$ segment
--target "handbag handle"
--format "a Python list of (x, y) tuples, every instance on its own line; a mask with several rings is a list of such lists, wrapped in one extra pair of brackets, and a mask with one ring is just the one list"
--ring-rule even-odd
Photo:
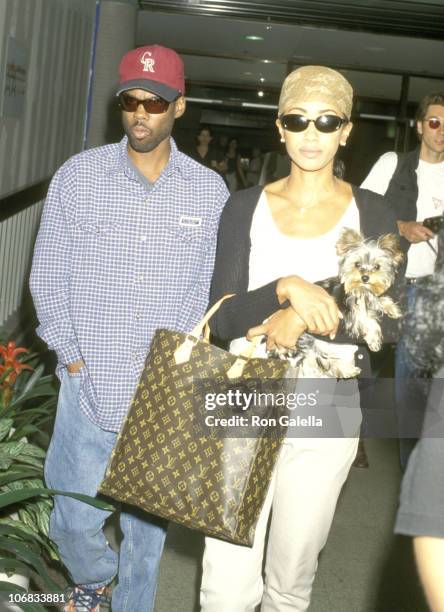
[(244, 350), (237, 356), (237, 358), (227, 372), (227, 377), (231, 379), (234, 378), (238, 378), (243, 375), (243, 371), (249, 359), (253, 357), (255, 351), (261, 340), (261, 336), (256, 336)]
[(215, 303), (207, 312), (203, 318), (194, 328), (183, 343), (178, 347), (174, 353), (174, 358), (176, 365), (189, 361), (193, 347), (201, 337), (205, 328), (204, 341), (209, 342), (210, 330), (208, 323), (210, 319), (220, 307), (223, 302), (235, 294), (227, 294)]
[[(209, 324), (210, 319), (220, 307), (223, 302), (235, 294), (228, 294), (224, 296), (209, 309), (201, 321), (195, 327), (182, 344), (178, 347), (174, 353), (174, 358), (176, 365), (188, 362), (191, 356), (192, 349), (203, 334), (204, 336), (204, 341), (209, 342), (210, 331)], [(242, 351), (227, 372), (228, 378), (237, 378), (241, 376), (247, 362), (253, 355), (262, 337), (256, 336), (250, 343), (248, 347)]]

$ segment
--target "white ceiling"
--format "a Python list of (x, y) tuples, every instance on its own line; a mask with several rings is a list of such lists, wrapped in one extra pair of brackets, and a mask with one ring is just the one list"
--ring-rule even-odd
[[(341, 68), (352, 83), (358, 96), (396, 100), (400, 99), (401, 73), (416, 75), (410, 79), (409, 101), (417, 102), (425, 93), (444, 89), (444, 41), (377, 34), (308, 26), (278, 24), (225, 18), (217, 16), (194, 16), (141, 10), (138, 17), (137, 45), (156, 43), (174, 48), (182, 54), (185, 64), (187, 81), (216, 85), (264, 89), (265, 95), (260, 101), (266, 103), (267, 87), (277, 90), (286, 74), (289, 60), (297, 64), (322, 64)], [(244, 39), (248, 35), (262, 36), (263, 40), (251, 41)], [(440, 80), (429, 78), (431, 75), (438, 76)], [(377, 72), (367, 72), (363, 70), (372, 69)], [(377, 71), (394, 74), (384, 74)]]

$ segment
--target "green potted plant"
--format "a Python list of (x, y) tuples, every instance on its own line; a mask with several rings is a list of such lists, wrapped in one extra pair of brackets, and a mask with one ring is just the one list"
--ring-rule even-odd
[[(45, 488), (43, 478), (44, 461), (49, 439), (46, 426), (54, 417), (57, 395), (53, 376), (44, 375), (44, 365), (40, 363), (36, 355), (30, 355), (26, 348), (17, 347), (13, 341), (0, 345), (0, 573), (0, 610), (8, 609), (13, 593), (17, 594), (17, 600), (10, 609), (20, 609), (32, 612), (44, 611), (45, 607), (35, 602), (26, 602), (23, 595), (28, 589), (30, 573), (37, 574), (47, 593), (55, 593), (61, 590), (48, 573), (44, 559), (59, 561), (57, 550), (48, 537), (49, 518), (52, 507), (51, 495), (55, 493), (67, 494)], [(113, 508), (108, 504), (82, 495), (68, 494), (74, 497), (103, 508)]]

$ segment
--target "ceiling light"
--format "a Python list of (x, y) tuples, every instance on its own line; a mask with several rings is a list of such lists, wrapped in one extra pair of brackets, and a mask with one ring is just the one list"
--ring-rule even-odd
[(262, 98), (263, 96), (264, 98), (264, 92), (263, 90), (259, 90), (257, 93), (258, 97)]
[(262, 41), (265, 39), (261, 36), (255, 35), (246, 35), (245, 38), (246, 40), (253, 41)]
[(245, 71), (243, 74), (246, 76), (251, 76), (254, 74), (250, 71)]
[(244, 107), (251, 108), (276, 109), (278, 108), (276, 104), (266, 104), (247, 102), (242, 102), (241, 106)]
[(259, 79), (261, 83), (265, 82), (266, 78), (265, 80), (265, 77), (260, 77), (260, 79)]
[(271, 60), (267, 59), (260, 60), (264, 63), (271, 63)]

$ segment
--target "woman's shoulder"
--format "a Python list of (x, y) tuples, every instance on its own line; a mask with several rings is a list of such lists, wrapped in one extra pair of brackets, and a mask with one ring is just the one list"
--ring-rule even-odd
[(234, 192), (228, 199), (222, 212), (221, 223), (226, 229), (229, 225), (230, 231), (236, 232), (249, 231), (252, 221), (253, 215), (262, 192), (263, 186), (255, 186)]
[(245, 210), (251, 207), (254, 209), (259, 199), (263, 189), (263, 187), (259, 185), (255, 185), (255, 186), (240, 190), (232, 193), (227, 202), (225, 208), (236, 209), (234, 210), (241, 209)]
[(264, 190), (268, 193), (273, 194), (280, 194), (285, 186), (287, 181), (288, 177), (284, 177), (270, 183), (268, 183), (264, 186)]

